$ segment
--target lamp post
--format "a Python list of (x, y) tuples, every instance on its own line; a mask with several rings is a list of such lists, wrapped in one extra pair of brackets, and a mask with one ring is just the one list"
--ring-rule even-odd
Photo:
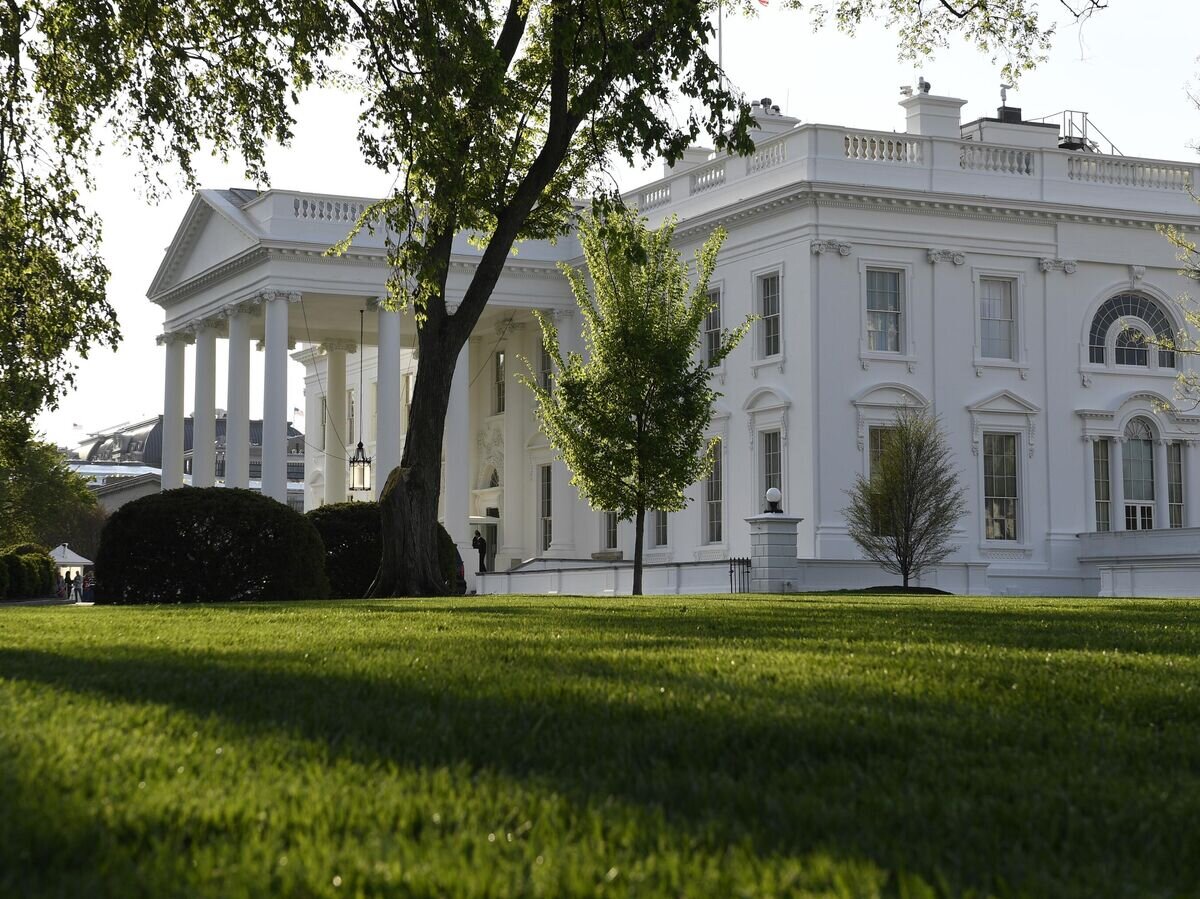
[(363, 398), (363, 348), (364, 318), (365, 310), (360, 310), (360, 336), (359, 347), (360, 385), (357, 400), (358, 407), (357, 412), (359, 431), (359, 438), (355, 452), (349, 460), (350, 483), (348, 489), (353, 492), (368, 492), (372, 490), (372, 459), (365, 454), (362, 436), (364, 403)]
[(781, 503), (782, 497), (781, 491), (775, 487), (771, 487), (766, 491), (765, 498), (767, 503), (767, 507), (763, 513), (776, 514), (782, 514), (783, 512)]

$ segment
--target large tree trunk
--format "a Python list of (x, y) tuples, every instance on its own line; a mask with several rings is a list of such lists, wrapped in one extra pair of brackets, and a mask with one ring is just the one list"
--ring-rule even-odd
[(641, 505), (636, 512), (635, 521), (635, 541), (632, 595), (637, 596), (643, 594), (642, 585), (644, 538), (645, 506)]
[[(380, 497), (383, 543), (381, 565), (368, 595), (372, 597), (430, 595), (442, 595), (453, 591), (455, 584), (446, 582), (438, 563), (437, 519), (442, 463), (442, 442), (456, 360), (465, 343), (451, 332), (443, 315), (440, 327), (431, 320), (418, 333), (420, 357), (401, 466), (390, 473)], [(466, 477), (466, 472), (447, 472), (448, 477)]]

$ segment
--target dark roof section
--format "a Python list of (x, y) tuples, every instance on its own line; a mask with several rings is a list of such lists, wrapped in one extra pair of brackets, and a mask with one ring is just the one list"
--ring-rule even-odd
[[(144, 440), (140, 461), (145, 465), (162, 468), (162, 416), (159, 416), (154, 425), (142, 434), (136, 435)], [(263, 425), (262, 420), (250, 420), (249, 425), (250, 446), (262, 446)], [(192, 450), (194, 421), (191, 416), (184, 418), (184, 453)], [(215, 422), (217, 440), (223, 444), (226, 432), (226, 418), (217, 418)], [(87, 461), (104, 461), (97, 458), (98, 451), (107, 441), (103, 438), (98, 440), (89, 453)], [(287, 439), (302, 438), (303, 434), (296, 429), (291, 422), (287, 424)], [(115, 432), (124, 436), (122, 432)]]

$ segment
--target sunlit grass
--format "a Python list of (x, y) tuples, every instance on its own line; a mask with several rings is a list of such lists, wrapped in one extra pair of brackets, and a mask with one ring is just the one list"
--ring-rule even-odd
[(855, 896), (893, 895), (1200, 896), (1200, 603), (849, 596), (833, 598), (466, 599), (225, 607), (8, 609), (0, 616), (0, 896), (472, 895)]

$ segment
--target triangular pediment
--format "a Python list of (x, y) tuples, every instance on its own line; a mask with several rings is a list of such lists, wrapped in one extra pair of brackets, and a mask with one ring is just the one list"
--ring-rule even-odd
[(968, 411), (975, 413), (1010, 414), (1019, 414), (1026, 415), (1041, 412), (1039, 407), (1008, 390), (1001, 390), (967, 407)]
[(247, 217), (218, 191), (201, 191), (194, 197), (167, 250), (147, 294), (153, 302), (177, 285), (218, 266), (242, 254), (256, 246), (260, 237)]

